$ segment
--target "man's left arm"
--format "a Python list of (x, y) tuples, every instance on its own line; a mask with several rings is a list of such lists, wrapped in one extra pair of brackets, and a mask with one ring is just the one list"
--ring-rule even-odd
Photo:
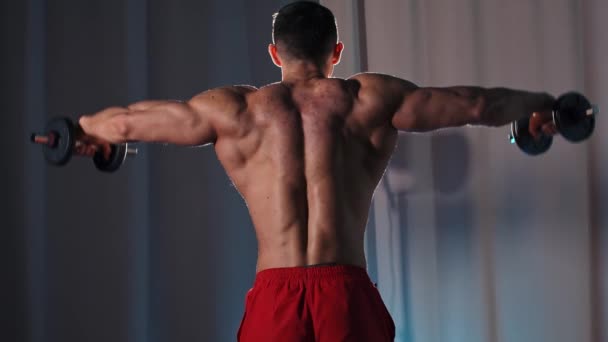
[(218, 129), (237, 122), (239, 115), (247, 108), (246, 94), (255, 88), (237, 86), (217, 88), (202, 93), (185, 102), (175, 101), (142, 101), (126, 107), (110, 107), (95, 114), (81, 117), (79, 123), (84, 134), (84, 139), (92, 143), (121, 143), (129, 141), (156, 142), (193, 146), (214, 143), (218, 136)]

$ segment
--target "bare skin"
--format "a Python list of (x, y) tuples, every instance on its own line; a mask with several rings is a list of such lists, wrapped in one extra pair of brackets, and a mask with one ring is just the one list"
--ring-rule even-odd
[(339, 43), (324, 65), (290, 59), (282, 54), (280, 46), (270, 45), (269, 52), (275, 64), (282, 68), (282, 81), (258, 89), (246, 86), (223, 87), (203, 92), (186, 102), (168, 101), (145, 101), (126, 107), (113, 107), (80, 119), (82, 152), (86, 154), (87, 146), (103, 146), (107, 151), (107, 144), (130, 141), (161, 142), (183, 145), (213, 144), (219, 160), (247, 204), (258, 239), (258, 271), (270, 268), (303, 266), (327, 263), (351, 264), (366, 267), (364, 251), (364, 235), (371, 199), (396, 144), (398, 131), (419, 132), (465, 125), (500, 126), (536, 112), (533, 134), (554, 134), (548, 115), (554, 100), (550, 95), (498, 88), (486, 89), (475, 87), (421, 88), (407, 81), (387, 75), (364, 73), (345, 79), (329, 78), (340, 58), (343, 44)]

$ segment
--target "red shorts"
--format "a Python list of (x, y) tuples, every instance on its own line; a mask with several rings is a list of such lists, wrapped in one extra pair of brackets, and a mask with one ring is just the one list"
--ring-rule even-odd
[(334, 266), (322, 266), (268, 269), (258, 272), (253, 287), (246, 295), (245, 312), (237, 337), (239, 342), (308, 341), (325, 342), (360, 341), (373, 342), (393, 341), (395, 336), (395, 326), (375, 286), (370, 280), (365, 269), (357, 266), (338, 265)]

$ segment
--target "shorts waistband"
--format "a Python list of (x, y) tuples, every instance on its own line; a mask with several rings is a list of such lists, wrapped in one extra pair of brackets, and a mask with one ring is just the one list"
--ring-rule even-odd
[(356, 279), (371, 282), (366, 269), (360, 266), (339, 264), (335, 265), (304, 266), (298, 267), (272, 268), (263, 270), (257, 273), (255, 280), (255, 284), (271, 281), (300, 280), (343, 279), (347, 278), (352, 279)]

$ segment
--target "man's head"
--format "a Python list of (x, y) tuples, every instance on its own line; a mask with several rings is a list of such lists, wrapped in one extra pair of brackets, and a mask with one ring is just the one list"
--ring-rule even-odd
[(314, 2), (304, 1), (298, 1), (285, 6), (273, 15), (273, 29), (272, 33), (273, 43), (269, 47), (269, 51), (274, 62), (279, 66), (293, 61), (308, 62), (312, 63), (319, 67), (325, 67), (327, 63), (338, 64), (343, 46), (338, 40), (337, 27), (335, 17), (329, 9)]

